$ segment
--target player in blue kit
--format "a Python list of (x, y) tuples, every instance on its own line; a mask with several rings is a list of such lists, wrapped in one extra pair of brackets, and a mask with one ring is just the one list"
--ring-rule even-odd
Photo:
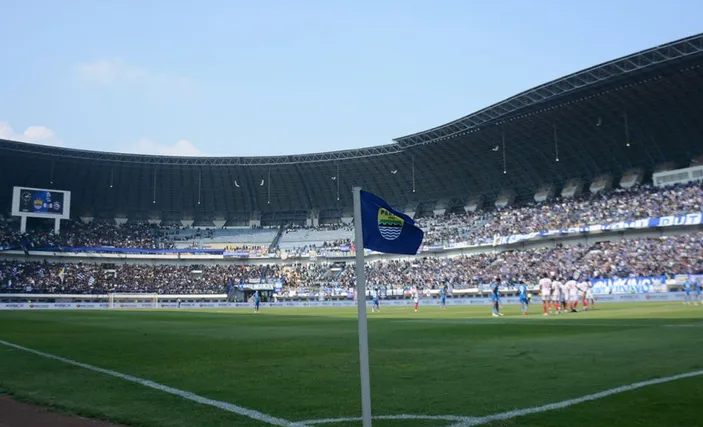
[(501, 283), (501, 279), (497, 278), (495, 283), (491, 286), (491, 298), (493, 307), (493, 311), (492, 316), (495, 317), (504, 316), (500, 311), (500, 292), (499, 288)]
[(690, 280), (687, 279), (683, 284), (683, 288), (685, 293), (684, 298), (684, 304), (690, 304), (691, 302), (691, 294), (692, 288)]
[(446, 310), (446, 302), (447, 286), (445, 285), (446, 286), (440, 288), (439, 294), (440, 300), (440, 310)]
[(372, 297), (372, 312), (380, 312), (380, 311), (379, 291), (377, 287), (373, 292)]
[(254, 302), (254, 307), (255, 313), (259, 313), (260, 305), (260, 298), (259, 291), (255, 291), (254, 296), (253, 294)]
[(694, 305), (699, 305), (699, 301), (703, 306), (703, 301), (701, 301), (703, 290), (703, 284), (700, 279), (699, 280), (695, 280), (693, 283), (695, 294), (695, 300)]
[(520, 280), (518, 286), (518, 292), (519, 300), (521, 305), (522, 315), (527, 315), (529, 306), (529, 298), (528, 294), (527, 287), (523, 280)]

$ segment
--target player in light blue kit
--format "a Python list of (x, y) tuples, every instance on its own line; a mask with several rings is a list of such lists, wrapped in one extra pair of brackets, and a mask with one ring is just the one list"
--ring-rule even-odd
[(447, 287), (446, 285), (442, 287), (441, 286), (439, 294), (440, 300), (440, 310), (446, 310), (446, 301)]
[(373, 303), (372, 308), (372, 312), (380, 312), (379, 292), (378, 288), (375, 288), (372, 295), (372, 301)]
[(698, 280), (694, 280), (693, 282), (695, 293), (695, 300), (694, 305), (698, 305), (700, 302), (703, 306), (703, 301), (701, 300), (703, 291), (703, 284), (700, 279)]
[(499, 288), (501, 283), (501, 279), (496, 277), (496, 282), (492, 285), (491, 290), (491, 298), (493, 307), (493, 311), (492, 316), (495, 317), (504, 316), (500, 311), (500, 292)]
[(691, 302), (691, 294), (692, 288), (691, 283), (689, 279), (688, 279), (683, 283), (683, 288), (685, 293), (684, 298), (684, 304), (690, 304)]
[(528, 294), (527, 287), (523, 280), (520, 280), (517, 288), (518, 292), (519, 300), (521, 305), (522, 315), (527, 315), (529, 306), (529, 298)]
[(259, 291), (255, 291), (254, 296), (253, 294), (254, 300), (254, 307), (255, 313), (259, 313), (260, 305), (260, 296)]

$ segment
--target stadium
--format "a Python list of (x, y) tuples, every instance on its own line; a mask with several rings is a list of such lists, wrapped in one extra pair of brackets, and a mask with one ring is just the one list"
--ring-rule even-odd
[[(368, 304), (380, 300), (380, 312), (368, 313), (374, 426), (502, 426), (591, 425), (594, 415), (602, 425), (701, 425), (694, 407), (701, 397), (700, 329), (703, 325), (703, 122), (703, 33), (588, 68), (526, 91), (457, 120), (371, 148), (273, 157), (184, 157), (107, 153), (0, 140), (0, 323), (11, 326), (0, 331), (0, 385), (19, 400), (124, 425), (172, 426), (361, 425), (354, 258), (361, 245), (354, 240), (352, 187), (362, 187), (416, 221), (425, 234), (417, 255), (401, 256), (365, 249)], [(545, 299), (542, 278), (563, 284), (574, 282), (575, 309)], [(491, 299), (496, 292), (504, 296), (500, 304)]]

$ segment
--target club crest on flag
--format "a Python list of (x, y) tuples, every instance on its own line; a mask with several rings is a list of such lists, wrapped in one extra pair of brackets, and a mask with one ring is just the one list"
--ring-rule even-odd
[(378, 216), (377, 218), (379, 231), (382, 237), (387, 240), (395, 240), (401, 235), (404, 223), (403, 219), (395, 215), (384, 208), (380, 208), (378, 211)]

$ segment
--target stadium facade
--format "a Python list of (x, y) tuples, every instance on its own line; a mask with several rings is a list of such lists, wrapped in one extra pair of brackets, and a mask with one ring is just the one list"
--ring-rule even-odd
[(0, 140), (0, 213), (10, 213), (12, 187), (19, 185), (72, 191), (72, 216), (101, 219), (158, 220), (167, 223), (194, 220), (193, 226), (271, 224), (302, 222), (312, 217), (323, 223), (352, 215), (351, 186), (360, 185), (410, 213), (439, 212), (463, 209), (469, 199), (479, 196), (492, 203), (504, 190), (513, 190), (518, 199), (529, 199), (546, 183), (560, 190), (572, 178), (588, 182), (607, 173), (618, 178), (634, 167), (650, 172), (665, 163), (672, 167), (686, 167), (703, 153), (703, 33), (610, 61), (537, 87), (442, 126), (395, 139), (392, 144), (355, 150), (299, 155), (264, 157), (178, 157), (94, 152)]

